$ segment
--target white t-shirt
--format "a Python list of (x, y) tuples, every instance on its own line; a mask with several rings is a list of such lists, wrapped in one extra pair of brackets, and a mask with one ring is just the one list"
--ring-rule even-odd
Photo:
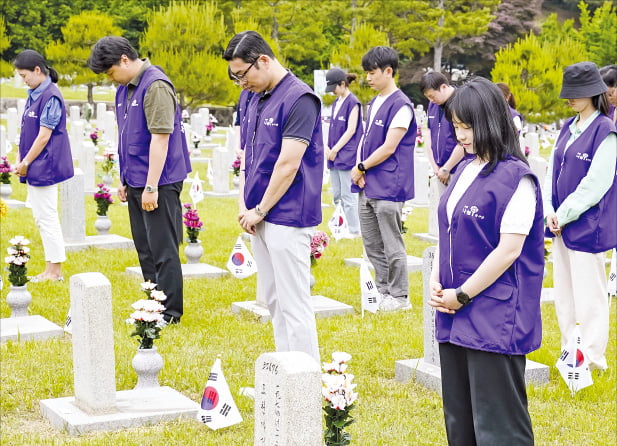
[[(388, 129), (395, 128), (401, 128), (408, 129), (412, 121), (413, 115), (411, 107), (406, 105), (402, 107), (398, 111), (394, 117)], [(372, 124), (372, 123), (377, 112), (389, 96), (399, 90), (395, 90), (391, 93), (385, 96), (377, 95), (372, 105), (368, 121), (367, 132)]]
[[(536, 196), (535, 185), (532, 179), (528, 176), (524, 176), (521, 180), (507, 206), (502, 219), (500, 229), (500, 233), (507, 233), (528, 235), (533, 223), (536, 206)], [(480, 163), (472, 162), (467, 165), (461, 173), (459, 178), (454, 187), (446, 205), (448, 224), (451, 223), (452, 214), (455, 207), (463, 195), (487, 163)]]

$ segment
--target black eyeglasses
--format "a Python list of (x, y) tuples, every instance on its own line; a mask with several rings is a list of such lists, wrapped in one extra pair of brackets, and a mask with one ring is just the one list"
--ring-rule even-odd
[(245, 79), (247, 75), (251, 68), (255, 65), (258, 60), (259, 59), (255, 59), (245, 71), (241, 74), (237, 74), (231, 73), (230, 75), (236, 85), (240, 85)]

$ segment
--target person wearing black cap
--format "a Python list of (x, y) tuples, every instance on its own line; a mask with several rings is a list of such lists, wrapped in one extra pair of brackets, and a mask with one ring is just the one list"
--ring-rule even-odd
[(543, 190), (544, 209), (547, 229), (546, 236), (553, 237), (553, 265), (556, 311), (561, 334), (562, 346), (567, 343), (576, 324), (580, 323), (583, 346), (590, 368), (607, 369), (605, 353), (609, 332), (609, 312), (605, 266), (605, 252), (617, 246), (616, 206), (617, 190), (615, 179), (617, 150), (617, 138), (615, 126), (607, 115), (608, 103), (605, 93), (607, 89), (595, 64), (590, 62), (582, 62), (565, 67), (560, 98), (568, 99), (568, 105), (578, 114), (566, 122), (558, 137), (550, 157), (548, 170)]
[(338, 67), (327, 71), (326, 78), (327, 83), (326, 92), (333, 93), (338, 97), (332, 105), (332, 112), (329, 129), (328, 146), (325, 152), (328, 159), (328, 166), (330, 173), (334, 203), (341, 202), (343, 210), (347, 218), (351, 238), (360, 236), (360, 226), (358, 214), (358, 202), (357, 195), (351, 192), (351, 170), (356, 164), (357, 151), (363, 132), (363, 126), (361, 120), (361, 105), (359, 101), (349, 88), (349, 84), (358, 77), (353, 73), (346, 73)]

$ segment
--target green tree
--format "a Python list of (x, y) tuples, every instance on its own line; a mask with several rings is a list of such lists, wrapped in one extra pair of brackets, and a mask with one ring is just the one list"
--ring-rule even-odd
[[(0, 55), (4, 54), (5, 51), (9, 48), (11, 40), (9, 36), (7, 36), (6, 31), (6, 27), (4, 17), (0, 16)], [(0, 58), (0, 77), (11, 77), (14, 71), (13, 66), (8, 62)]]
[(93, 86), (102, 80), (102, 76), (94, 73), (87, 67), (87, 60), (91, 52), (91, 48), (101, 37), (109, 35), (122, 35), (122, 30), (114, 25), (112, 17), (98, 12), (90, 11), (85, 11), (77, 15), (71, 17), (62, 29), (63, 39), (50, 43), (47, 48), (46, 54), (49, 61), (59, 73), (61, 78), (59, 83), (63, 85), (80, 84), (86, 84), (88, 88), (88, 102), (93, 104)]
[(529, 33), (526, 37), (500, 50), (496, 55), (496, 63), (491, 73), (492, 81), (497, 82), (504, 82), (508, 84), (518, 103), (518, 111), (522, 113), (528, 121), (533, 123), (550, 122), (569, 116), (572, 112), (563, 99), (559, 99), (564, 67), (583, 60), (587, 57), (585, 47), (574, 39), (568, 38), (551, 41), (536, 37), (533, 33)]
[(579, 38), (583, 43), (587, 49), (590, 61), (594, 62), (599, 66), (617, 63), (617, 46), (616, 42), (617, 30), (617, 12), (613, 3), (606, 1), (591, 14), (588, 5), (582, 0), (578, 5), (581, 13), (580, 18), (581, 26), (579, 32)]
[(168, 7), (156, 9), (148, 18), (148, 26), (140, 42), (142, 52), (147, 53), (154, 64), (160, 65), (173, 82), (179, 96), (180, 104), (183, 108), (209, 102), (230, 105), (234, 104), (238, 96), (238, 91), (228, 77), (227, 64), (221, 57), (226, 36), (226, 32), (223, 17), (214, 2), (173, 2)]

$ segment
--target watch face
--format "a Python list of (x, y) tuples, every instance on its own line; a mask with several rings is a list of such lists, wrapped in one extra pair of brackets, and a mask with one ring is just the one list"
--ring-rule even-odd
[(469, 297), (466, 293), (460, 292), (461, 293), (457, 294), (457, 298), (458, 302), (464, 305), (468, 304), (470, 302), (470, 298)]

